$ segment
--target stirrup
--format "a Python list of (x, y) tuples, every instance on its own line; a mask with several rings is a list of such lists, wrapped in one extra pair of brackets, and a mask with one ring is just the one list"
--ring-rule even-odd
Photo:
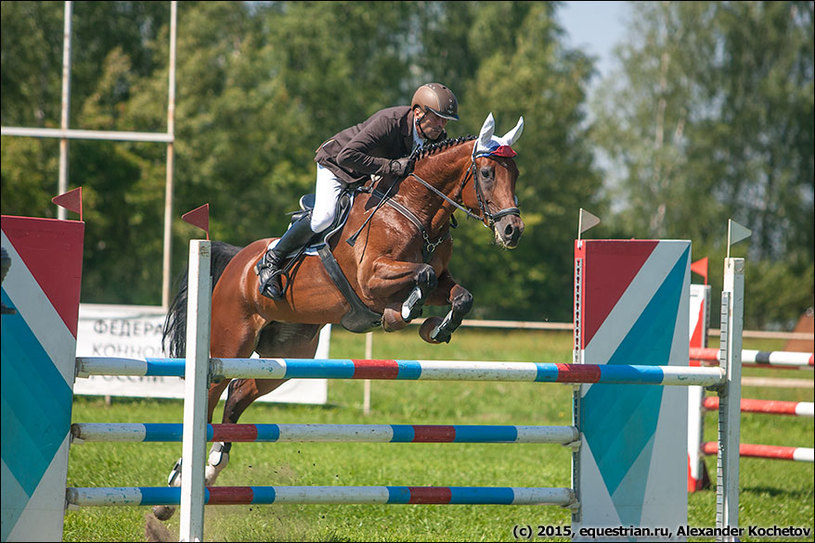
[[(283, 298), (287, 289), (289, 277), (285, 269), (276, 269), (266, 281), (262, 284), (259, 283), (259, 292), (264, 296), (274, 300)], [(280, 276), (285, 276), (287, 280), (285, 287)], [(278, 295), (274, 297), (272, 288), (278, 291)], [(279, 287), (275, 282), (279, 282)]]
[[(255, 266), (255, 272), (258, 277), (258, 290), (260, 294), (271, 299), (278, 299), (282, 298), (285, 291), (281, 279), (280, 283), (280, 287), (276, 289), (279, 293), (279, 296), (273, 296), (272, 288), (275, 287), (274, 283), (280, 275), (285, 275), (285, 267), (282, 265), (285, 260), (277, 256), (273, 249), (269, 249), (258, 261)], [(274, 268), (271, 274), (265, 281), (261, 283), (261, 272), (267, 268)]]

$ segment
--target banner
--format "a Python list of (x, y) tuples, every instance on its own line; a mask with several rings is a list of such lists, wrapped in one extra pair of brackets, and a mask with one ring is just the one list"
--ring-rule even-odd
[[(80, 304), (77, 340), (77, 356), (137, 358), (162, 358), (166, 356), (161, 349), (162, 329), (166, 315), (161, 307), (96, 304)], [(95, 395), (163, 398), (184, 398), (184, 381), (175, 377), (102, 376), (75, 379), (74, 395)], [(281, 387), (257, 400), (263, 402), (316, 404), (323, 405), (327, 402), (327, 379), (294, 379), (284, 383)], [(329, 358), (330, 325), (326, 325), (321, 332), (316, 358)]]

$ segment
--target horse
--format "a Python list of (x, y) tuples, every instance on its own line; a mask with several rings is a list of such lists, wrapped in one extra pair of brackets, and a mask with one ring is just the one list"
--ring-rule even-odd
[[(285, 295), (276, 301), (260, 295), (254, 267), (274, 238), (259, 239), (242, 248), (214, 241), (211, 248), (212, 299), (210, 356), (222, 358), (249, 358), (254, 351), (264, 358), (314, 358), (321, 328), (330, 322), (360, 333), (378, 325), (388, 332), (401, 329), (421, 314), (423, 305), (451, 306), (445, 317), (428, 317), (419, 329), (420, 338), (431, 343), (447, 342), (473, 304), (473, 295), (456, 282), (448, 269), (453, 247), (450, 229), (454, 211), (461, 210), (491, 229), (496, 245), (509, 249), (516, 248), (524, 229), (515, 192), (518, 171), (512, 146), (523, 130), (523, 118), (503, 137), (494, 136), (495, 122), (490, 112), (478, 135), (431, 144), (416, 154), (414, 171), (402, 179), (373, 182), (369, 191), (357, 192), (345, 223), (327, 238), (322, 250), (331, 252), (348, 284), (345, 289), (314, 255), (294, 259), (285, 278)], [(279, 387), (285, 380), (259, 379), (227, 379), (210, 384), (208, 395), (208, 422), (212, 422), (214, 410), (224, 390), (228, 389), (222, 421), (233, 425), (253, 401)], [(171, 357), (185, 356), (186, 283), (183, 279), (166, 318), (163, 339)], [(232, 443), (214, 443), (211, 448), (204, 483), (210, 487), (227, 464)], [(167, 484), (180, 487), (181, 459), (172, 469)], [(156, 506), (152, 509), (157, 518), (167, 520), (173, 513), (175, 507)]]

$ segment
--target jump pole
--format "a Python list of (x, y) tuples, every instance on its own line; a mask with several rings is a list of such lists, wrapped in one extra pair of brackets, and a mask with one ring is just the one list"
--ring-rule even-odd
[[(539, 362), (514, 362), (375, 359), (228, 358), (210, 358), (209, 378), (217, 380), (243, 378), (270, 379), (364, 379), (387, 380), (482, 381), (636, 385), (662, 385), (676, 387), (684, 387), (692, 385), (713, 386), (723, 382), (724, 370), (717, 368), (620, 364), (609, 365), (587, 364), (570, 364)], [(77, 357), (77, 366), (82, 375), (171, 376), (185, 376), (185, 359), (122, 359), (106, 357)]]
[[(798, 369), (813, 369), (814, 358), (813, 353), (809, 352), (775, 351), (763, 351), (744, 349), (742, 351), (742, 361), (744, 366), (755, 367), (776, 367)], [(718, 351), (712, 348), (706, 349), (702, 349), (690, 348), (690, 360), (709, 361), (718, 361)]]
[[(568, 445), (579, 439), (578, 429), (571, 426), (448, 425), (323, 424), (209, 424), (207, 428), (207, 442), (347, 442), (390, 443), (543, 443)], [(71, 426), (72, 443), (77, 444), (85, 442), (182, 442), (183, 425), (170, 423), (78, 423)]]
[[(725, 371), (725, 383), (719, 391), (718, 440), (720, 446), (717, 456), (717, 527), (738, 528), (740, 429), (741, 371), (744, 289), (744, 259), (727, 257), (724, 262), (724, 278), (721, 307), (721, 320), (720, 355)], [(724, 539), (733, 540), (732, 536)]]
[[(812, 418), (815, 414), (815, 404), (811, 402), (782, 401), (774, 400), (743, 399), (741, 401), (741, 411), (749, 413), (775, 414), (780, 415), (799, 416)], [(710, 410), (718, 410), (719, 402), (717, 397), (712, 396), (704, 398), (703, 405), (704, 408)]]
[(204, 501), (207, 418), (207, 391), (209, 387), (210, 328), (211, 316), (211, 276), (210, 272), (211, 242), (207, 240), (192, 240), (190, 244), (189, 260), (188, 313), (187, 323), (184, 414), (182, 457), (182, 479), (180, 503), (180, 541), (202, 541), (204, 524)]

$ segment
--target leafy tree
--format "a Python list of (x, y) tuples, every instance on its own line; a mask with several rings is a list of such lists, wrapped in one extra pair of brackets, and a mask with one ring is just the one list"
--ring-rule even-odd
[[(693, 240), (697, 258), (708, 255), (715, 261), (726, 253), (726, 222), (729, 217), (754, 230), (749, 245), (749, 258), (756, 263), (747, 284), (747, 326), (762, 327), (794, 320), (813, 300), (813, 63), (812, 2), (692, 2), (684, 3), (636, 3), (628, 40), (618, 53), (622, 68), (603, 83), (608, 92), (599, 94), (594, 108), (597, 118), (596, 142), (613, 161), (616, 182), (610, 196), (622, 210), (617, 227), (639, 237), (676, 237)], [(783, 296), (764, 296), (770, 276)], [(719, 275), (712, 275), (714, 290), (721, 285)]]
[[(2, 55), (0, 117), (3, 126), (59, 127), (60, 119), (60, 81), (62, 58), (62, 34), (63, 4), (54, 2), (0, 2)], [(2, 213), (7, 214), (45, 216), (56, 216), (49, 198), (54, 195), (57, 183), (59, 146), (58, 142), (20, 138), (3, 137), (2, 142)]]
[[(160, 294), (160, 269), (143, 263), (161, 261), (161, 221), (164, 174), (153, 167), (156, 145), (71, 140), (69, 147), (69, 179), (73, 185), (83, 185), (86, 232), (83, 301), (145, 303)], [(156, 69), (149, 45), (159, 28), (157, 21), (167, 22), (168, 6), (164, 3), (132, 2), (74, 2), (72, 21), (70, 128), (147, 131), (164, 129), (163, 115), (155, 122), (138, 125), (127, 114), (124, 105), (137, 87), (140, 77)], [(3, 125), (59, 127), (60, 118), (64, 4), (53, 2), (3, 2), (3, 45), (2, 64), (3, 84)], [(59, 151), (56, 139), (3, 138), (2, 213), (56, 216), (56, 210), (49, 200), (55, 195)]]
[(580, 52), (566, 49), (559, 43), (563, 31), (555, 22), (553, 5), (541, 3), (503, 2), (475, 7), (468, 36), (470, 54), (480, 60), (476, 73), (467, 83), (463, 94), (462, 123), (477, 133), (488, 112), (495, 114), (499, 135), (511, 129), (521, 115), (525, 119), (524, 132), (516, 147), (519, 155), (516, 159), (520, 172), (517, 191), (526, 228), (519, 247), (509, 254), (485, 249), (484, 229), (466, 220), (455, 234), (457, 250), (451, 266), (465, 285), (471, 286), (477, 301), (473, 314), (479, 317), (540, 320), (571, 320), (571, 294), (573, 278), (572, 243), (577, 227), (577, 212), (580, 207), (598, 209), (601, 203), (596, 196), (602, 180), (593, 168), (584, 122), (585, 89), (592, 72), (591, 61)]

